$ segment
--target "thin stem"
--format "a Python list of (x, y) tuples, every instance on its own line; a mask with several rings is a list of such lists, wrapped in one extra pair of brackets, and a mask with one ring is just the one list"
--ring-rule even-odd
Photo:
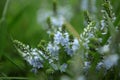
[(21, 77), (0, 77), (0, 79), (19, 79), (24, 80), (29, 78)]
[(56, 16), (57, 14), (57, 0), (53, 0), (53, 11)]
[(0, 18), (0, 23), (2, 23), (5, 19), (8, 7), (8, 5), (10, 1), (11, 0), (7, 0), (4, 7), (1, 19)]
[(66, 21), (65, 21), (64, 25), (65, 25), (67, 30), (75, 37), (79, 39), (80, 39), (79, 33), (77, 32), (71, 24)]

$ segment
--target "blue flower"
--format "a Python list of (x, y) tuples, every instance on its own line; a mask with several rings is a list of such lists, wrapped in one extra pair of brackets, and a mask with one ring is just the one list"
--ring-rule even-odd
[(54, 43), (56, 44), (60, 44), (62, 42), (63, 38), (62, 33), (59, 31), (57, 31), (54, 35)]
[(66, 51), (68, 55), (72, 56), (74, 53), (72, 49), (71, 50), (70, 46), (66, 46), (68, 47), (65, 47), (65, 51)]
[(63, 39), (61, 41), (61, 45), (63, 46), (67, 46), (69, 43), (69, 35), (66, 31), (63, 35)]
[(111, 54), (113, 55), (110, 55), (103, 60), (104, 65), (107, 70), (111, 68), (112, 66), (116, 65), (119, 58), (120, 57), (116, 54)]
[(79, 46), (79, 42), (78, 39), (74, 39), (72, 47), (72, 50), (75, 52), (78, 50), (80, 45)]
[(96, 67), (96, 70), (101, 70), (99, 69), (103, 68), (104, 65), (103, 62), (99, 62)]
[(48, 42), (47, 51), (53, 56), (58, 56), (59, 50), (59, 46), (55, 44), (49, 43)]
[(68, 65), (65, 63), (60, 66), (60, 70), (61, 72), (65, 72)]

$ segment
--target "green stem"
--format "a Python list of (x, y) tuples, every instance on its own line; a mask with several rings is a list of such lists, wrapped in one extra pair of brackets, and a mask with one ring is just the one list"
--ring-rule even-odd
[(0, 79), (19, 79), (24, 80), (29, 78), (21, 77), (0, 77)]
[(0, 18), (0, 23), (2, 23), (5, 19), (8, 7), (8, 5), (10, 1), (11, 0), (7, 0), (4, 7), (1, 19)]
[(79, 33), (77, 32), (71, 24), (66, 21), (65, 20), (64, 24), (67, 30), (75, 37), (79, 39), (80, 39)]

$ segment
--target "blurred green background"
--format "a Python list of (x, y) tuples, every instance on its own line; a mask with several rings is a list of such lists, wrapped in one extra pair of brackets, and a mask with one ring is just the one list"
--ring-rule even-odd
[[(36, 47), (39, 42), (39, 41), (43, 39), (48, 40), (48, 34), (47, 36), (46, 30), (44, 24), (46, 24), (46, 22), (44, 19), (43, 23), (39, 23), (38, 19), (38, 10), (39, 12), (39, 13), (43, 13), (39, 11), (41, 9), (46, 10), (46, 14), (48, 9), (48, 11), (52, 11), (52, 4), (53, 0), (8, 0), (9, 2), (8, 3), (8, 7), (6, 11), (5, 18), (6, 19), (2, 20), (4, 8), (7, 1), (7, 0), (1, 0), (0, 1), (0, 21), (1, 19), (0, 26), (0, 77), (11, 77), (15, 76), (20, 77), (30, 77), (38, 79), (37, 75), (35, 75), (31, 72), (30, 71), (31, 67), (27, 64), (19, 54), (13, 45), (12, 40), (12, 39), (16, 39), (23, 42), (23, 43), (31, 45), (32, 47)], [(83, 8), (84, 8), (89, 11), (92, 15), (93, 16), (97, 17), (98, 19), (102, 17), (101, 16), (100, 9), (102, 8), (101, 3), (102, 5), (103, 0), (57, 0), (58, 6), (65, 6), (67, 5), (71, 7), (71, 12), (66, 12), (65, 14), (73, 13), (72, 17), (69, 20), (69, 21), (79, 33), (81, 33), (83, 28), (84, 28), (84, 23)], [(120, 4), (119, 6), (120, 0), (110, 0), (116, 15), (118, 18), (119, 20), (120, 10)], [(83, 5), (84, 2), (82, 1), (89, 1), (87, 4)], [(93, 5), (93, 2), (92, 1), (96, 1)], [(38, 76), (40, 76), (39, 74)], [(43, 16), (44, 18), (44, 15)], [(42, 74), (41, 75), (42, 77)]]

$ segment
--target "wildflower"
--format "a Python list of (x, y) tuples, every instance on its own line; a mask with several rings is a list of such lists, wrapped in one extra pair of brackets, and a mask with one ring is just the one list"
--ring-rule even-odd
[(65, 47), (65, 51), (66, 51), (68, 55), (72, 56), (74, 53), (72, 49), (71, 50), (70, 46), (66, 46), (68, 47)]
[(99, 62), (96, 67), (96, 70), (101, 70), (99, 69), (103, 68), (104, 64), (103, 62)]
[(84, 68), (86, 72), (90, 67), (90, 62), (89, 61), (85, 61), (84, 64)]
[(32, 65), (34, 68), (38, 68), (38, 69), (43, 67), (42, 61), (40, 60), (38, 56), (36, 56), (32, 58), (32, 57), (27, 58), (27, 60), (31, 66)]
[[(43, 59), (42, 57), (45, 57), (45, 56), (43, 56), (43, 53), (41, 51), (39, 51), (36, 48), (35, 49), (31, 49), (31, 52), (28, 53), (28, 55), (24, 57), (26, 61), (27, 61), (29, 64), (32, 65), (32, 67), (33, 67), (31, 71), (33, 71), (35, 73), (37, 72), (37, 69), (39, 69), (39, 68), (43, 68), (44, 66), (43, 66), (43, 62), (45, 61)], [(40, 56), (40, 55), (42, 55)], [(41, 56), (42, 56), (42, 57)]]
[(102, 42), (102, 38), (98, 38), (98, 40), (101, 44)]
[(109, 51), (109, 45), (104, 45), (104, 46), (98, 49), (98, 52), (101, 54), (110, 52)]
[(63, 46), (67, 46), (69, 43), (69, 35), (66, 31), (64, 34), (63, 32), (63, 38), (61, 42), (62, 47)]
[(74, 52), (79, 49), (79, 45), (80, 47), (78, 39), (74, 39), (72, 46), (72, 49)]
[(45, 23), (47, 18), (50, 17), (51, 19), (52, 25), (56, 27), (62, 27), (63, 24), (65, 20), (64, 19), (64, 18), (68, 21), (72, 18), (73, 14), (73, 12), (70, 6), (64, 6), (56, 8), (58, 9), (57, 12), (58, 10), (57, 15), (54, 15), (53, 11), (47, 10), (48, 9), (43, 9), (43, 8), (38, 10), (37, 15), (37, 19), (38, 23), (43, 24), (41, 25), (45, 27), (44, 28), (48, 25), (46, 24)]
[(39, 11), (38, 9), (37, 16), (37, 22), (43, 26), (43, 28), (47, 28), (47, 24), (45, 23), (47, 18), (48, 18), (48, 17), (53, 15), (53, 12), (49, 10), (44, 9), (40, 9)]
[(59, 31), (57, 31), (54, 36), (54, 43), (57, 44), (61, 44), (63, 46), (68, 45), (69, 41), (69, 36), (67, 32), (63, 33), (62, 33)]
[[(43, 56), (45, 59), (46, 56), (41, 52), (43, 51), (41, 51), (36, 48), (34, 48), (34, 49), (29, 47), (29, 45), (25, 45), (22, 43), (16, 40), (14, 41), (16, 48), (17, 46), (18, 51), (22, 54), (23, 58), (35, 69), (36, 67), (36, 69), (43, 68), (43, 64), (44, 60), (43, 62)], [(35, 70), (35, 72), (36, 72), (36, 71)]]
[(103, 60), (104, 65), (107, 70), (111, 68), (112, 66), (116, 65), (119, 58), (117, 54), (114, 54), (110, 55)]
[[(97, 11), (96, 8), (96, 3), (95, 5), (96, 1), (97, 0), (91, 0), (91, 4), (89, 1), (90, 0), (82, 0), (81, 5), (81, 9), (84, 10), (90, 11), (94, 13)], [(88, 5), (91, 5), (91, 7), (90, 9)]]
[(84, 42), (83, 45), (85, 49), (89, 49), (88, 43), (89, 41), (88, 42)]
[(92, 38), (95, 37), (93, 33), (88, 33), (88, 38)]
[(58, 56), (59, 50), (60, 49), (59, 46), (55, 45), (57, 44), (48, 43), (47, 50), (52, 56)]
[(67, 21), (70, 21), (73, 16), (74, 12), (73, 14), (74, 11), (73, 11), (71, 6), (67, 5), (65, 6), (59, 7), (58, 10), (58, 15), (60, 15), (64, 17)]
[(82, 10), (88, 10), (88, 0), (82, 0), (81, 6)]
[(101, 30), (103, 30), (105, 28), (106, 24), (105, 25), (105, 20), (101, 20)]
[(54, 70), (58, 70), (58, 65), (54, 63), (51, 63), (51, 65)]
[(58, 27), (62, 27), (62, 25), (63, 25), (65, 20), (64, 19), (62, 16), (54, 16), (56, 17), (51, 17), (52, 26), (53, 25)]
[(65, 63), (60, 66), (60, 70), (61, 72), (65, 72), (67, 67), (67, 64)]
[(61, 32), (59, 31), (57, 31), (54, 35), (54, 43), (56, 44), (60, 44), (62, 41), (63, 37)]

